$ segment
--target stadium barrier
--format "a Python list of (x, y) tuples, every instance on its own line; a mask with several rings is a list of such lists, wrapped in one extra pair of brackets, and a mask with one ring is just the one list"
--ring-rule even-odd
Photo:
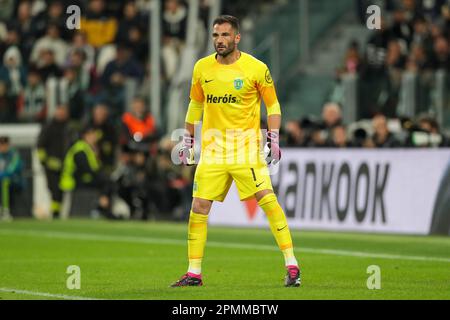
[[(416, 234), (424, 235), (437, 233), (449, 235), (450, 217), (450, 149), (444, 149), (350, 150), (311, 150), (287, 149), (283, 154), (283, 158), (272, 177), (273, 187), (287, 216), (290, 228), (304, 230), (321, 230)], [(210, 220), (211, 225), (248, 226), (260, 227), (268, 225), (265, 215), (254, 200), (240, 202), (237, 188), (233, 185), (224, 203), (214, 203)]]

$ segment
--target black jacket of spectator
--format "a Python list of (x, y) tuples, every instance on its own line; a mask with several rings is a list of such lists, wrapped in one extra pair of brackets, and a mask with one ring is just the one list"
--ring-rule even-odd
[(116, 73), (122, 74), (123, 76), (137, 79), (138, 81), (142, 81), (144, 75), (142, 66), (133, 58), (131, 56), (128, 60), (123, 63), (119, 63), (118, 61), (114, 60), (108, 63), (104, 71), (101, 79), (102, 81), (102, 85), (106, 88), (114, 87), (111, 81), (111, 76)]
[(11, 122), (15, 121), (17, 117), (17, 106), (16, 102), (14, 98), (7, 95), (6, 85), (5, 84), (0, 82), (0, 123), (4, 123)]
[(376, 148), (392, 148), (401, 147), (401, 145), (391, 132), (389, 132), (385, 140), (384, 141), (380, 141), (378, 138), (377, 134), (374, 134), (373, 137), (373, 141), (375, 145)]
[(50, 77), (54, 77), (59, 78), (62, 76), (62, 71), (60, 67), (55, 63), (52, 63), (52, 64), (39, 67), (36, 68), (40, 74), (44, 82)]
[[(33, 18), (32, 24), (33, 28), (34, 36), (36, 39), (44, 36), (48, 25), (53, 24), (58, 26), (61, 33), (61, 36), (63, 39), (69, 41), (71, 34), (70, 30), (66, 27), (66, 16), (62, 15), (56, 18), (53, 18), (48, 15), (47, 11), (43, 11)], [(65, 9), (64, 12), (65, 14)]]
[(163, 14), (162, 29), (164, 37), (175, 38), (183, 41), (186, 39), (187, 21), (187, 9), (181, 1), (176, 13), (171, 13), (167, 11), (164, 11)]
[(147, 29), (148, 27), (148, 23), (144, 17), (139, 13), (138, 12), (137, 16), (132, 19), (127, 19), (125, 18), (119, 22), (118, 29), (116, 36), (116, 43), (125, 43), (129, 40), (128, 37), (129, 32), (131, 28), (135, 27), (139, 28), (139, 30), (143, 31)]
[(61, 171), (64, 158), (67, 151), (75, 139), (75, 131), (71, 129), (66, 121), (58, 121), (54, 119), (44, 126), (39, 134), (37, 146), (38, 146), (39, 157), (45, 168), (55, 171)]
[(98, 155), (101, 162), (107, 171), (111, 171), (115, 164), (115, 157), (116, 149), (118, 145), (118, 135), (116, 129), (112, 124), (108, 122), (101, 124), (95, 124), (92, 120), (89, 124), (89, 126), (95, 128), (99, 137), (99, 139), (97, 143), (98, 147)]

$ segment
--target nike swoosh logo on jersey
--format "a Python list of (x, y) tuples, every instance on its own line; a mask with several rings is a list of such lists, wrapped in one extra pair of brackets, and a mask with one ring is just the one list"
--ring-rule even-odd
[(277, 231), (281, 231), (287, 227), (287, 225), (282, 228), (277, 228)]
[(261, 186), (264, 182), (260, 182), (262, 183), (256, 184), (256, 186), (257, 188)]
[(208, 83), (214, 81), (214, 79), (210, 80), (205, 80), (205, 83)]

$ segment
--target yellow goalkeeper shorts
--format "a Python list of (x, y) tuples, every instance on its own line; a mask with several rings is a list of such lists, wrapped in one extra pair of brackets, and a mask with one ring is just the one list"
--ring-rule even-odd
[(195, 173), (193, 189), (193, 197), (207, 200), (223, 202), (234, 179), (238, 190), (240, 199), (245, 200), (253, 197), (255, 193), (264, 190), (273, 190), (268, 168), (265, 163), (249, 164), (245, 165), (241, 164), (208, 164), (200, 162)]

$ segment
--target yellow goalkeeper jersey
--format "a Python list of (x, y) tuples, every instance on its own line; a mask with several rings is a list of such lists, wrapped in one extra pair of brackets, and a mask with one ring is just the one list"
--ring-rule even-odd
[(259, 60), (248, 54), (241, 52), (241, 56), (235, 63), (228, 65), (218, 63), (214, 54), (201, 59), (194, 66), (190, 95), (191, 103), (195, 108), (203, 108), (202, 140), (201, 138), (202, 150), (201, 162), (224, 163), (232, 164), (237, 163), (259, 162), (261, 134), (260, 129), (260, 118), (261, 100), (262, 98), (269, 114), (280, 114), (280, 107), (271, 75), (267, 66)]

